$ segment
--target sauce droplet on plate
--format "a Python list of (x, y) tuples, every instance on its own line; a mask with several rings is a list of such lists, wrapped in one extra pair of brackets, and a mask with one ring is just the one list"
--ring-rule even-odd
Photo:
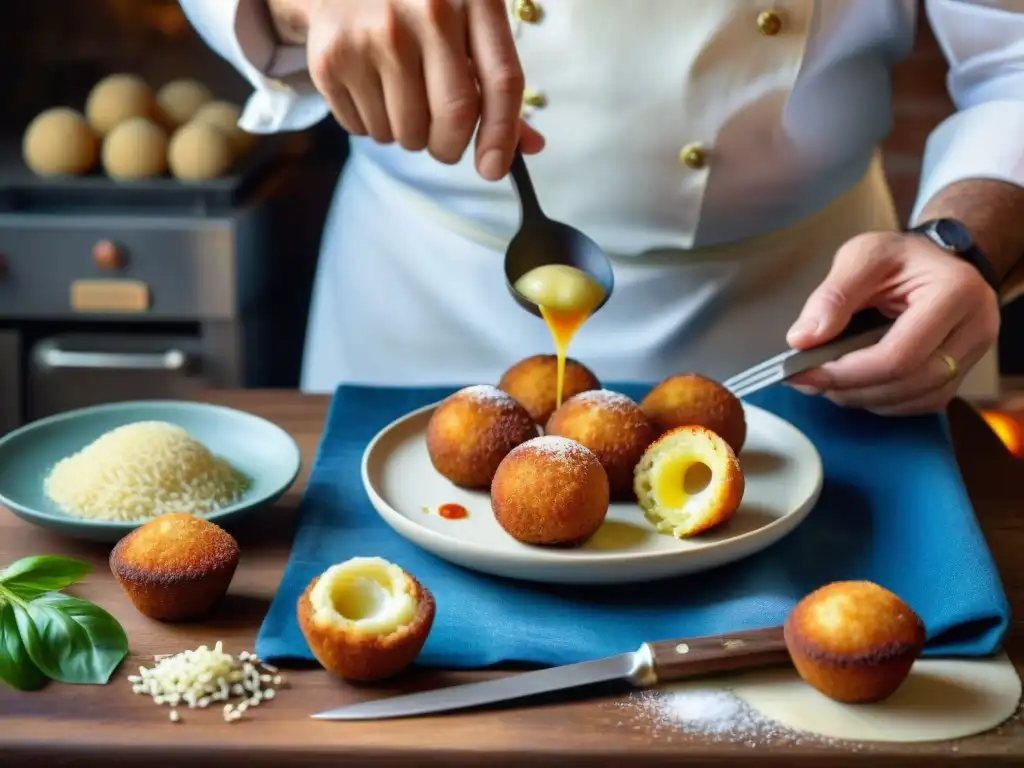
[(453, 503), (448, 503), (440, 506), (438, 510), (439, 516), (445, 519), (452, 520), (462, 519), (468, 516), (468, 510), (461, 505)]

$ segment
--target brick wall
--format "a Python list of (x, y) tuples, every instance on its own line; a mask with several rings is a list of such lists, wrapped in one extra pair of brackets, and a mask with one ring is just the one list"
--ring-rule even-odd
[(916, 196), (924, 145), (929, 134), (942, 120), (953, 112), (954, 108), (946, 89), (945, 77), (948, 68), (946, 61), (933, 36), (929, 25), (922, 14), (914, 52), (896, 67), (894, 74), (894, 94), (893, 101), (894, 123), (893, 132), (883, 144), (886, 170), (901, 217), (905, 221), (910, 214)]
[[(916, 195), (924, 146), (929, 133), (955, 109), (946, 90), (945, 78), (948, 66), (922, 13), (914, 52), (898, 65), (894, 74), (894, 130), (883, 145), (886, 171), (901, 218), (906, 221), (910, 214)], [(1004, 309), (999, 351), (1000, 370), (1004, 376), (1024, 376), (1024, 344), (1019, 343), (1024, 331), (1024, 300), (1019, 300)]]

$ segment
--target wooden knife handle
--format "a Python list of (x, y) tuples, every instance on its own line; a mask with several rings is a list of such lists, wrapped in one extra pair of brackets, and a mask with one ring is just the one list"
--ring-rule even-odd
[(646, 648), (650, 653), (657, 682), (670, 682), (718, 672), (734, 671), (769, 666), (791, 662), (781, 627), (774, 627), (682, 640), (647, 643)]

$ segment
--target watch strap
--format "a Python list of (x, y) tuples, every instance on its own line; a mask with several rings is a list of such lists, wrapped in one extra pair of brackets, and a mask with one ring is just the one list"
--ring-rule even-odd
[[(995, 269), (991, 263), (969, 235), (967, 229), (962, 223), (952, 219), (937, 219), (923, 222), (907, 230), (908, 233), (922, 235), (926, 237), (947, 252), (962, 259), (972, 265), (992, 289), (998, 292), (1001, 282)], [(954, 227), (962, 234), (962, 242), (956, 243), (942, 236), (942, 225)]]

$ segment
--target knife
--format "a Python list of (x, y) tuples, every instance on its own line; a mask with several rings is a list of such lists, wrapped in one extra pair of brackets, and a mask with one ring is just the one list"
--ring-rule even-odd
[(363, 702), (318, 713), (311, 717), (321, 720), (369, 720), (397, 718), (460, 710), (552, 692), (619, 680), (640, 688), (720, 672), (735, 671), (786, 663), (790, 661), (781, 626), (684, 640), (645, 643), (637, 651), (596, 660), (511, 675), (503, 678)]

